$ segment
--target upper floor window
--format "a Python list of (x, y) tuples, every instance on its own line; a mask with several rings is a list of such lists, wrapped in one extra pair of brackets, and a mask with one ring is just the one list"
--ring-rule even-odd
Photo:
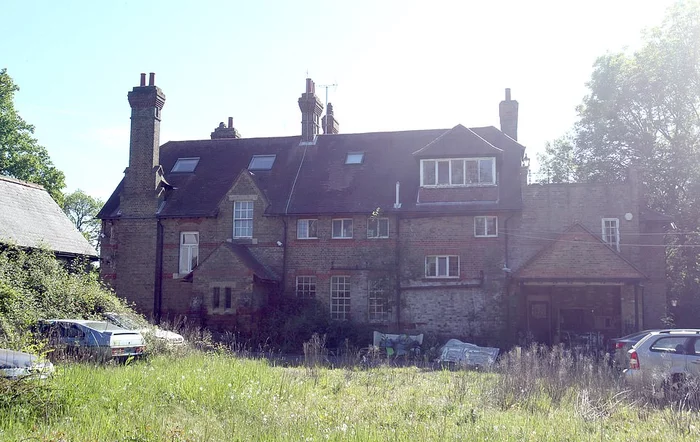
[(297, 239), (317, 239), (317, 219), (301, 219), (297, 221)]
[(455, 278), (459, 276), (459, 257), (454, 255), (449, 255), (447, 256), (426, 256), (425, 263), (425, 276), (429, 278)]
[(389, 236), (388, 227), (389, 229), (389, 222), (388, 218), (369, 218), (367, 226), (367, 238), (388, 238)]
[(332, 238), (337, 239), (349, 239), (353, 237), (353, 219), (332, 219)]
[(272, 155), (253, 155), (248, 167), (249, 170), (271, 170), (276, 159), (276, 155), (274, 154)]
[(233, 234), (234, 238), (252, 238), (253, 234), (253, 201), (236, 201), (234, 204), (234, 230)]
[(619, 218), (602, 218), (602, 237), (603, 241), (612, 247), (619, 252)]
[(474, 219), (474, 237), (494, 237), (498, 236), (498, 225), (496, 216), (475, 216)]
[(345, 164), (362, 164), (363, 162), (364, 156), (364, 152), (348, 152), (346, 156), (346, 159)]
[(421, 160), (421, 186), (426, 187), (435, 187), (439, 186), (450, 187), (472, 186), (495, 185), (496, 181), (495, 158), (489, 157), (487, 158), (472, 158), (429, 160)]
[(178, 158), (176, 162), (171, 170), (172, 173), (179, 172), (193, 172), (198, 164), (200, 157), (193, 157), (191, 158)]
[(198, 252), (199, 236), (198, 232), (181, 232), (180, 237), (180, 248), (179, 269), (179, 273), (183, 274), (191, 272), (198, 264)]

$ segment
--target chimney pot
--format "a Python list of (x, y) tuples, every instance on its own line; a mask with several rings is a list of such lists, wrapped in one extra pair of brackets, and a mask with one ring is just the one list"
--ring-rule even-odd
[(228, 117), (228, 128), (232, 128), (233, 126), (233, 119), (232, 117)]
[(511, 101), (511, 90), (510, 88), (506, 88), (505, 91), (505, 101)]
[(155, 73), (151, 72), (150, 74), (149, 72), (149, 86), (154, 86), (155, 84)]
[(140, 76), (140, 86), (142, 87), (146, 85), (146, 75), (145, 73), (141, 73)]
[(306, 81), (306, 93), (315, 93), (315, 87), (314, 83), (311, 78), (307, 78)]

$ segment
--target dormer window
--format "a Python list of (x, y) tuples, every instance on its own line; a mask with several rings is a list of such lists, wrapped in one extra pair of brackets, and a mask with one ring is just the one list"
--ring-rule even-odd
[(175, 164), (171, 170), (172, 173), (178, 173), (193, 172), (197, 166), (200, 158), (198, 157), (194, 157), (190, 158), (178, 158)]
[(421, 187), (456, 187), (479, 186), (487, 186), (496, 184), (495, 158), (491, 157), (485, 158), (466, 158), (421, 160)]

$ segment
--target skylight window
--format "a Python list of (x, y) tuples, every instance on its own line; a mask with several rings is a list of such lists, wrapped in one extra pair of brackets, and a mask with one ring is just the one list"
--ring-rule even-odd
[(254, 155), (251, 160), (248, 167), (249, 170), (271, 170), (276, 158), (276, 155)]
[(363, 162), (364, 156), (364, 152), (348, 152), (346, 159), (345, 164), (362, 164)]
[(197, 166), (200, 158), (198, 157), (194, 157), (192, 158), (178, 158), (178, 159), (170, 172), (176, 173), (174, 172), (193, 172)]

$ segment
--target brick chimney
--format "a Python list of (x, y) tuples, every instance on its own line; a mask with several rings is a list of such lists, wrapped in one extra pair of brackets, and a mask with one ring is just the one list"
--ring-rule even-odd
[(316, 135), (319, 135), (319, 121), (323, 108), (323, 104), (315, 94), (315, 84), (310, 78), (306, 78), (306, 91), (301, 96), (298, 101), (299, 106), (302, 114), (302, 142), (313, 142)]
[(158, 203), (156, 190), (162, 180), (159, 171), (159, 144), (161, 113), (165, 100), (165, 96), (161, 89), (155, 86), (155, 73), (150, 73), (148, 86), (146, 83), (146, 75), (142, 72), (139, 86), (133, 88), (128, 94), (128, 99), (131, 109), (131, 124), (129, 156), (129, 165), (125, 172), (124, 188), (122, 193), (120, 206), (123, 216), (140, 217), (150, 217), (155, 215)]
[(231, 138), (236, 139), (241, 138), (240, 134), (233, 126), (233, 118), (229, 116), (228, 121), (228, 126), (225, 126), (222, 121), (216, 129), (211, 134), (211, 139), (222, 139)]
[(338, 121), (334, 118), (333, 107), (331, 103), (328, 103), (326, 114), (322, 119), (322, 123), (324, 134), (335, 134), (339, 133), (339, 125)]
[(511, 92), (510, 88), (505, 88), (505, 100), (500, 102), (499, 111), (501, 131), (513, 139), (517, 141), (518, 110), (518, 102), (515, 100), (511, 100)]

